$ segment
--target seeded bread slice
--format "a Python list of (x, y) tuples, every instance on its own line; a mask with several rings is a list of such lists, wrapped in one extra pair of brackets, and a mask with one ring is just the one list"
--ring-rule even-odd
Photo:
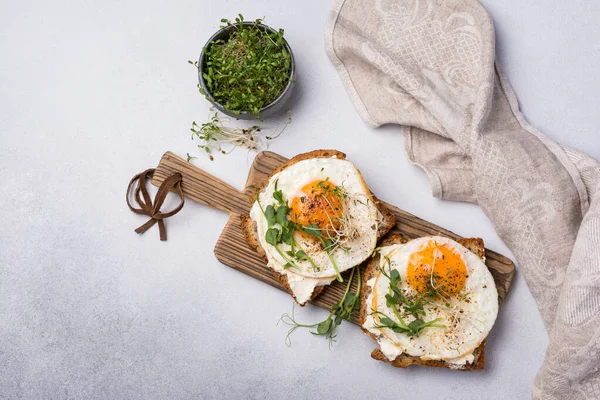
[[(315, 150), (310, 152), (297, 155), (279, 167), (275, 169), (255, 191), (255, 195), (251, 197), (250, 202), (253, 204), (257, 196), (267, 185), (271, 177), (288, 167), (300, 161), (315, 158), (328, 158), (335, 157), (342, 160), (346, 158), (345, 154), (336, 150)], [(257, 233), (256, 223), (247, 215), (241, 215), (241, 223), (246, 239), (251, 247), (254, 248), (263, 259), (268, 262), (267, 256), (260, 243)], [(373, 194), (372, 196), (375, 204), (380, 213), (380, 220), (378, 226), (378, 231), (377, 240), (379, 240), (395, 225), (396, 221), (394, 214), (378, 199)], [(271, 270), (283, 287), (294, 299), (298, 303), (288, 283), (286, 276), (275, 271)], [(309, 301), (313, 299), (321, 293), (325, 286), (317, 286), (314, 291)]]
[[(374, 359), (389, 363), (394, 367), (405, 368), (412, 364), (423, 366), (441, 368), (450, 368), (450, 366), (442, 360), (423, 360), (419, 357), (402, 354), (392, 361), (388, 360), (379, 347), (372, 351), (371, 356)], [(361, 306), (359, 314), (359, 321), (361, 329), (376, 342), (378, 337), (363, 327), (369, 311), (366, 302), (367, 298), (371, 292), (371, 288), (365, 284), (361, 287)], [(483, 239), (479, 238), (467, 238), (455, 240), (485, 261), (485, 252)], [(485, 362), (485, 340), (473, 351), (474, 359), (472, 364), (467, 363), (461, 370), (483, 370)], [(376, 255), (365, 264), (362, 275), (362, 282), (366, 282), (377, 274), (380, 263), (380, 256)], [(406, 243), (408, 241), (404, 236), (397, 234), (386, 237), (379, 245), (381, 248), (389, 245)]]

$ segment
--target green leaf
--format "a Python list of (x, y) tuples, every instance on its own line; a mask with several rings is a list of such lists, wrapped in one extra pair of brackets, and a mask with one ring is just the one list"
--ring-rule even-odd
[(304, 230), (308, 235), (316, 237), (322, 237), (322, 233), (320, 229), (317, 225), (311, 224), (310, 224), (305, 227), (304, 226)]
[(280, 242), (281, 236), (281, 232), (279, 229), (275, 228), (269, 228), (266, 233), (266, 242), (271, 245), (273, 246), (277, 246)]
[[(282, 229), (282, 233), (281, 240), (285, 243), (291, 246), (293, 242), (293, 231), (292, 231), (286, 227), (283, 227)], [(292, 251), (292, 256), (294, 255)]]
[(265, 208), (265, 213), (264, 213), (267, 220), (269, 226), (275, 225), (277, 222), (274, 206), (270, 205)]
[(409, 329), (414, 332), (416, 333), (420, 331), (424, 323), (423, 321), (419, 319), (415, 319), (408, 324)]
[(386, 306), (390, 308), (395, 306), (399, 303), (398, 302), (394, 296), (390, 294), (386, 294), (385, 296), (386, 300)]
[(319, 335), (323, 335), (329, 332), (331, 328), (332, 324), (332, 320), (331, 318), (327, 318), (327, 319), (323, 321), (317, 325), (317, 330), (315, 334)]
[(397, 286), (392, 286), (390, 283), (390, 289), (391, 289), (394, 296), (397, 300), (396, 301), (400, 303), (407, 303), (406, 297), (405, 296), (401, 289)]
[(275, 190), (273, 194), (274, 199), (278, 201), (280, 205), (285, 203), (283, 199), (283, 195), (281, 190)]
[(295, 257), (299, 260), (307, 260), (308, 258), (305, 252), (306, 251), (300, 250), (296, 252)]
[(352, 310), (356, 296), (354, 293), (348, 293), (344, 302), (344, 308)]
[(338, 301), (332, 308), (332, 313), (336, 314), (342, 310), (342, 306)]
[(406, 311), (416, 315), (425, 315), (423, 304), (422, 304), (418, 302), (417, 303), (413, 303), (415, 304), (405, 306)]
[(289, 206), (279, 206), (276, 212), (276, 219), (279, 224), (283, 226), (288, 224), (287, 223), (287, 214), (289, 210)]
[(393, 320), (386, 316), (381, 316), (380, 319), (380, 323), (388, 327), (392, 327), (396, 325), (396, 324)]
[(335, 327), (339, 326), (342, 322), (344, 318), (340, 315), (336, 315), (335, 319), (334, 320), (333, 327), (335, 330)]
[(197, 158), (192, 156), (188, 153), (186, 153), (187, 157), (187, 162), (190, 162), (191, 160)]
[(393, 269), (390, 274), (391, 280), (394, 285), (395, 285), (401, 282), (401, 279), (399, 271), (395, 269)]
[(402, 333), (409, 334), (409, 336), (413, 336), (412, 335), (411, 331), (398, 325), (396, 325), (392, 327), (389, 328), (393, 331), (397, 333)]

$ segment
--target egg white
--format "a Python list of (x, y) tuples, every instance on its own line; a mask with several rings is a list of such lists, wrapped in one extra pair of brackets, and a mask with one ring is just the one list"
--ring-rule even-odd
[[(358, 265), (371, 255), (376, 246), (378, 222), (380, 215), (369, 190), (366, 186), (360, 173), (350, 161), (333, 158), (314, 158), (300, 161), (272, 176), (265, 188), (259, 195), (252, 207), (250, 217), (256, 224), (259, 241), (268, 258), (268, 267), (286, 276), (290, 287), (299, 304), (305, 304), (310, 298), (316, 286), (331, 284), (337, 274), (326, 252), (312, 241), (296, 233), (295, 238), (319, 269), (315, 269), (308, 261), (296, 261), (299, 269), (284, 269), (286, 262), (276, 250), (265, 239), (268, 223), (262, 211), (269, 205), (276, 205), (277, 201), (272, 197), (276, 187), (282, 191), (284, 200), (291, 204), (292, 199), (304, 195), (301, 188), (314, 181), (326, 180), (337, 186), (342, 186), (349, 198), (358, 201), (345, 201), (343, 213), (352, 217), (351, 222), (359, 234), (344, 244), (347, 249), (335, 248), (330, 255), (335, 261), (340, 273)], [(278, 246), (285, 253), (291, 247), (283, 243)]]
[[(382, 352), (391, 361), (403, 353), (426, 360), (443, 360), (453, 368), (462, 368), (467, 363), (473, 363), (474, 357), (473, 352), (488, 335), (496, 319), (498, 311), (498, 294), (492, 275), (479, 257), (458, 243), (448, 238), (435, 236), (419, 238), (406, 243), (383, 247), (380, 251), (381, 257), (380, 267), (388, 271), (390, 267), (385, 257), (391, 261), (391, 267), (399, 272), (401, 277), (400, 289), (408, 295), (417, 293), (407, 282), (407, 268), (411, 254), (420, 251), (432, 241), (450, 248), (461, 257), (466, 266), (467, 274), (464, 288), (458, 293), (424, 306), (426, 316), (422, 318), (425, 322), (440, 318), (439, 324), (445, 325), (445, 328), (428, 327), (424, 329), (415, 337), (409, 337), (405, 334), (395, 332), (386, 328), (375, 328), (379, 323), (378, 317), (369, 312), (363, 327), (376, 335)], [(383, 313), (396, 320), (392, 310), (386, 306), (385, 295), (388, 291), (389, 280), (380, 273), (366, 283), (372, 290), (366, 301), (368, 310), (372, 310), (375, 297), (377, 301), (376, 310)], [(404, 322), (409, 323), (415, 318), (407, 315)]]

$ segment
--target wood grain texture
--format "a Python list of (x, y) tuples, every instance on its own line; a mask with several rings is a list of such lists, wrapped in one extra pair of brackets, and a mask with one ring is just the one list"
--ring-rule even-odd
[[(250, 197), (254, 192), (256, 185), (260, 185), (271, 173), (277, 167), (288, 160), (272, 152), (263, 152), (259, 153), (250, 169), (245, 189), (241, 192), (172, 153), (168, 152), (163, 155), (151, 182), (158, 187), (172, 172), (179, 172), (183, 175), (182, 188), (185, 196), (191, 200), (230, 213), (230, 217), (215, 247), (215, 255), (220, 262), (277, 288), (282, 289), (279, 283), (265, 264), (262, 258), (247, 243), (240, 224), (240, 215), (248, 213), (250, 208)], [(400, 233), (409, 238), (413, 238), (430, 235), (440, 235), (454, 239), (461, 238), (454, 233), (386, 203), (397, 219), (396, 227), (390, 233)], [(500, 304), (505, 298), (515, 273), (515, 265), (508, 258), (486, 248), (486, 263), (494, 278), (498, 291)], [(329, 310), (343, 295), (346, 284), (335, 281), (310, 303)], [(355, 277), (351, 290), (356, 290), (357, 281)], [(350, 271), (346, 271), (345, 277), (349, 275)]]

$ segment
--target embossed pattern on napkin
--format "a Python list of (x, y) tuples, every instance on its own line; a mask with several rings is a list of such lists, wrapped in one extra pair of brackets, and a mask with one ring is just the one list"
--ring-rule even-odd
[(506, 78), (495, 64), (494, 31), (492, 22), (483, 6), (476, 0), (433, 1), (429, 0), (378, 0), (373, 4), (356, 0), (336, 1), (326, 33), (327, 50), (362, 118), (372, 126), (394, 123), (403, 125), (407, 152), (412, 162), (424, 168), (430, 179), (434, 194), (439, 198), (476, 202), (492, 220), (499, 234), (515, 255), (525, 278), (536, 300), (550, 336), (550, 342), (542, 369), (537, 375), (533, 392), (536, 398), (600, 398), (600, 205), (596, 190), (600, 168), (598, 162), (574, 150), (562, 148), (529, 125), (519, 111), (516, 98)]

